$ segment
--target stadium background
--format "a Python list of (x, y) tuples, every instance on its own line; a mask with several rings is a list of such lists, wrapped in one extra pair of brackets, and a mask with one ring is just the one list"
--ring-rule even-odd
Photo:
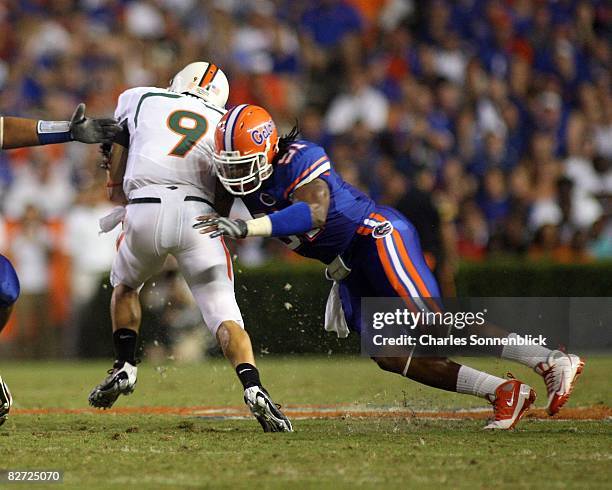
[[(396, 206), (416, 223), (446, 293), (479, 296), (560, 295), (609, 296), (612, 249), (611, 197), (612, 193), (612, 115), (610, 26), (612, 8), (603, 1), (470, 0), (421, 2), (408, 0), (231, 1), (163, 0), (0, 0), (0, 113), (66, 120), (76, 103), (86, 101), (90, 115), (111, 115), (120, 91), (136, 85), (166, 86), (177, 69), (198, 58), (220, 64), (231, 82), (229, 107), (245, 101), (266, 106), (285, 131), (298, 119), (304, 137), (324, 145), (341, 176), (385, 204)], [(22, 295), (11, 324), (0, 339), (1, 357), (110, 356), (107, 277), (114, 252), (115, 235), (99, 236), (97, 219), (107, 211), (103, 173), (98, 167), (97, 148), (74, 144), (0, 153), (0, 249), (14, 261), (22, 283)], [(237, 293), (259, 353), (355, 351), (355, 342), (342, 345), (322, 332), (321, 322), (328, 287), (319, 267), (293, 256), (272, 241), (251, 240), (236, 248)], [(152, 359), (198, 359), (208, 348), (194, 303), (169, 262), (167, 271), (144, 290), (146, 350)]]

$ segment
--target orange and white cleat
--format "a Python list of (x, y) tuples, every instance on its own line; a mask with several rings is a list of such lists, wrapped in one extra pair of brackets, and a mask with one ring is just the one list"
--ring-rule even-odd
[(567, 354), (558, 350), (551, 352), (546, 362), (541, 362), (534, 368), (535, 372), (541, 375), (544, 379), (548, 394), (548, 400), (546, 408), (548, 414), (552, 416), (558, 413), (561, 408), (567, 401), (573, 390), (576, 380), (583, 371), (584, 363), (578, 356), (571, 354)]
[(490, 395), (489, 400), (492, 404), (494, 408), (494, 420), (489, 423), (484, 429), (499, 430), (508, 430), (514, 428), (517, 423), (530, 407), (536, 398), (536, 392), (529, 386), (513, 378), (497, 387), (494, 395)]

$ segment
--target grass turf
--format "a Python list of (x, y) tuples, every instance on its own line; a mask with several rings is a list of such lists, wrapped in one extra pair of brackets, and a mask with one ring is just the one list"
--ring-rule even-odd
[[(609, 421), (523, 421), (516, 432), (490, 433), (481, 432), (483, 421), (423, 420), (410, 418), (306, 420), (295, 421), (295, 434), (263, 434), (253, 420), (215, 420), (173, 415), (117, 415), (107, 414), (14, 414), (0, 430), (1, 469), (60, 469), (66, 471), (61, 488), (116, 488), (121, 487), (164, 488), (240, 488), (252, 486), (263, 488), (346, 488), (351, 487), (430, 488), (448, 485), (452, 488), (532, 488), (607, 488), (612, 468), (612, 433)], [(293, 404), (357, 403), (362, 405), (433, 410), (483, 406), (482, 400), (427, 388), (381, 371), (369, 359), (336, 357), (322, 358), (297, 357), (284, 359), (270, 358), (259, 361), (264, 382), (278, 401)], [(137, 392), (118, 401), (116, 406), (235, 406), (241, 404), (241, 389), (231, 369), (221, 360), (212, 360), (200, 365), (155, 367), (145, 364), (140, 368)], [(0, 372), (14, 392), (16, 408), (85, 408), (88, 391), (103, 377), (106, 363), (25, 363), (0, 364)], [(609, 377), (612, 358), (591, 358), (569, 406), (612, 405)], [(498, 361), (469, 359), (471, 365), (499, 375), (511, 368), (516, 376), (532, 384), (544, 399), (543, 381), (523, 367)]]

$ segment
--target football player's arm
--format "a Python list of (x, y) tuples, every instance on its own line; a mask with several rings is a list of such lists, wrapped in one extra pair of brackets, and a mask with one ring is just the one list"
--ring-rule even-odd
[(102, 167), (106, 169), (107, 177), (106, 187), (109, 200), (118, 204), (127, 204), (127, 199), (123, 190), (123, 181), (126, 168), (129, 150), (129, 132), (125, 123), (122, 123), (122, 132), (117, 135), (114, 143), (101, 145), (101, 151), (103, 158)]
[(92, 119), (85, 117), (85, 104), (79, 104), (75, 110), (70, 121), (46, 121), (15, 117), (0, 117), (0, 149), (8, 149), (76, 141), (87, 143), (111, 142), (115, 136), (121, 129), (114, 119)]
[(123, 190), (123, 180), (126, 168), (128, 153), (128, 149), (120, 144), (114, 143), (107, 158), (106, 166), (107, 178), (106, 186), (108, 199), (112, 202), (119, 204), (127, 204), (127, 199)]
[(37, 129), (38, 121), (31, 119), (12, 117), (2, 117), (0, 120), (0, 148), (5, 149), (20, 148), (30, 146), (35, 146), (40, 144)]
[(122, 205), (127, 204), (128, 200), (123, 190), (123, 182), (127, 164), (130, 142), (130, 134), (129, 130), (128, 119), (134, 116), (134, 112), (137, 100), (140, 100), (143, 94), (143, 88), (138, 87), (126, 90), (119, 95), (114, 114), (115, 119), (120, 122), (118, 124), (120, 130), (110, 143), (104, 143), (100, 146), (103, 157), (102, 167), (106, 169), (107, 173), (107, 180), (106, 185), (107, 191), (107, 195), (110, 201)]
[(205, 216), (197, 218), (199, 222), (195, 224), (193, 228), (199, 228), (201, 233), (211, 233), (212, 238), (223, 235), (235, 238), (243, 238), (251, 236), (277, 237), (302, 234), (323, 226), (326, 222), (330, 200), (329, 187), (324, 180), (318, 178), (300, 187), (294, 192), (292, 199), (295, 203), (282, 210), (263, 217), (248, 220), (244, 220)]
[(302, 202), (307, 203), (310, 209), (312, 222), (311, 228), (304, 231), (304, 233), (316, 228), (320, 228), (325, 225), (327, 218), (330, 201), (329, 185), (321, 178), (317, 178), (312, 181), (300, 187), (294, 192), (293, 201)]

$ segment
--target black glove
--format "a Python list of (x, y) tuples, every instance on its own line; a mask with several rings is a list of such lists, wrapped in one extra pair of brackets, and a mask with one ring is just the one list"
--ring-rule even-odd
[(85, 117), (85, 111), (86, 107), (84, 103), (80, 103), (75, 110), (70, 121), (70, 132), (73, 139), (80, 142), (89, 144), (100, 143), (104, 143), (111, 144), (118, 133), (123, 130), (116, 120), (111, 118), (99, 119), (93, 119)]
[(238, 239), (247, 237), (248, 229), (246, 222), (241, 219), (232, 219), (224, 217), (214, 216), (201, 216), (197, 218), (198, 223), (194, 224), (192, 228), (199, 229), (202, 234), (210, 233), (210, 238), (215, 238), (221, 236), (226, 236)]

